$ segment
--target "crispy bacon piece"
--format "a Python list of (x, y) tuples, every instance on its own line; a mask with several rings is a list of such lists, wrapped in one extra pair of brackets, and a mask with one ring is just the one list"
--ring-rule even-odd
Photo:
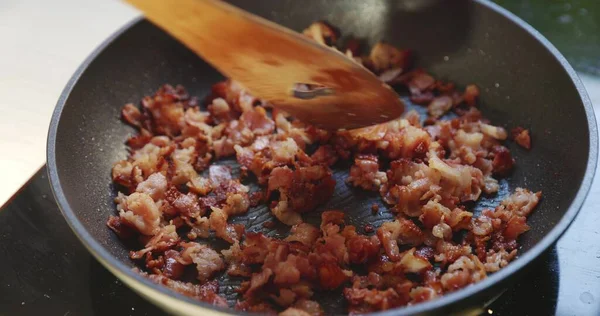
[(201, 281), (206, 281), (215, 273), (223, 269), (224, 269), (224, 262), (218, 253), (214, 250), (206, 245), (193, 242), (183, 243), (184, 250), (181, 253), (182, 261), (188, 264), (194, 263), (196, 265), (197, 273), (197, 279)]
[(410, 52), (401, 50), (389, 44), (382, 42), (378, 42), (372, 48), (369, 56), (373, 69), (376, 73), (380, 73), (383, 71), (393, 69), (407, 69), (410, 61)]
[(449, 291), (453, 291), (464, 287), (472, 283), (480, 281), (487, 276), (484, 266), (477, 257), (473, 255), (462, 256), (449, 266), (447, 272), (441, 276), (440, 282), (444, 288)]
[(320, 234), (319, 230), (315, 227), (307, 223), (302, 223), (292, 226), (290, 231), (290, 235), (283, 240), (290, 242), (299, 242), (306, 246), (311, 247), (318, 238)]
[(152, 118), (145, 123), (149, 126), (154, 134), (162, 134), (170, 136), (175, 136), (179, 134), (185, 123), (184, 118), (184, 110), (193, 102), (185, 90), (182, 86), (173, 87), (169, 85), (165, 85), (158, 90), (154, 96), (143, 98), (141, 102), (145, 112)]
[(286, 167), (279, 167), (274, 169), (269, 177), (268, 186), (268, 196), (275, 192), (279, 192), (279, 198), (274, 207), (271, 209), (273, 213), (279, 220), (288, 225), (298, 224), (301, 220), (297, 213), (308, 212), (328, 200), (333, 193), (335, 182), (329, 169), (321, 165), (306, 167), (300, 167), (293, 171)]
[(347, 180), (349, 182), (353, 185), (365, 189), (365, 190), (378, 191), (383, 184), (387, 183), (387, 176), (385, 172), (379, 171), (379, 165), (377, 156), (373, 155), (366, 155), (358, 155), (355, 159), (354, 165), (350, 169), (350, 174)]
[(521, 216), (528, 216), (538, 204), (541, 197), (541, 191), (534, 193), (526, 189), (521, 188), (517, 188), (514, 193), (505, 199), (501, 202), (501, 206), (505, 207), (509, 211), (514, 214)]
[(135, 192), (126, 198), (124, 205), (119, 212), (122, 221), (126, 223), (142, 234), (151, 236), (158, 232), (160, 223), (161, 214), (157, 206), (149, 195), (142, 193)]
[(398, 219), (392, 222), (387, 222), (381, 225), (381, 227), (377, 229), (377, 235), (388, 257), (393, 261), (397, 261), (401, 259), (399, 248), (399, 244), (418, 245), (423, 242), (423, 233), (411, 220), (405, 219)]
[(133, 229), (122, 220), (121, 217), (114, 216), (110, 216), (108, 221), (107, 222), (107, 226), (116, 233), (119, 238), (124, 239), (128, 239), (136, 235), (136, 233), (134, 229)]
[(521, 127), (516, 127), (518, 128), (514, 128), (511, 132), (512, 137), (517, 144), (526, 149), (531, 149), (531, 139), (529, 130), (525, 129)]
[(468, 85), (465, 90), (464, 95), (463, 93), (463, 98), (465, 102), (468, 106), (473, 107), (477, 106), (477, 100), (480, 94), (478, 87), (475, 85)]
[(442, 116), (448, 111), (452, 108), (453, 102), (452, 98), (444, 95), (444, 96), (435, 97), (429, 104), (428, 107), (428, 111), (429, 115), (435, 118), (438, 118)]
[(507, 148), (503, 146), (496, 146), (493, 151), (494, 152), (494, 156), (492, 164), (494, 173), (503, 176), (508, 174), (512, 169), (515, 162)]
[(336, 263), (324, 262), (319, 265), (318, 270), (320, 285), (323, 289), (328, 290), (334, 289), (338, 287), (343, 283), (348, 280), (348, 277)]
[(141, 127), (142, 114), (138, 108), (134, 105), (131, 103), (127, 103), (122, 109), (121, 115), (126, 122), (132, 126), (137, 127)]

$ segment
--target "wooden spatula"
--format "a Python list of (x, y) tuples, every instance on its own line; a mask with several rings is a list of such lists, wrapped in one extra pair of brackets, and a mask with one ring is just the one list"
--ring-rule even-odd
[[(353, 129), (387, 121), (401, 116), (404, 107), (395, 92), (364, 68), (335, 50), (317, 43), (293, 31), (218, 0), (126, 0), (144, 13), (149, 20), (165, 30), (229, 78), (237, 81), (254, 95), (304, 121), (325, 129)], [(321, 87), (326, 87), (314, 93), (298, 91), (294, 92), (298, 84)]]

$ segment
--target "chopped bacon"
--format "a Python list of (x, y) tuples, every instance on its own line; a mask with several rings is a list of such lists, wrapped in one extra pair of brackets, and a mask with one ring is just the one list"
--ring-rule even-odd
[(329, 169), (321, 165), (306, 167), (301, 167), (293, 171), (286, 167), (279, 167), (274, 169), (269, 178), (268, 187), (269, 194), (276, 191), (279, 192), (279, 199), (272, 211), (277, 218), (288, 225), (298, 224), (300, 220), (298, 216), (292, 213), (300, 213), (310, 211), (319, 205), (327, 201), (332, 194), (335, 186), (335, 182)]
[(309, 316), (312, 315), (307, 312), (298, 308), (292, 307), (290, 307), (277, 315), (282, 316)]
[(446, 290), (453, 291), (465, 287), (466, 285), (480, 281), (487, 276), (484, 266), (476, 256), (471, 255), (467, 256), (462, 256), (449, 266), (447, 272), (441, 276), (441, 283)]
[(142, 193), (148, 194), (155, 202), (163, 198), (167, 188), (167, 180), (163, 174), (159, 173), (155, 173), (151, 175), (145, 180), (137, 185), (136, 191)]
[(153, 236), (159, 229), (160, 219), (161, 215), (158, 208), (150, 196), (146, 194), (136, 192), (127, 197), (124, 208), (119, 212), (122, 221), (123, 221), (135, 229), (142, 234)]
[(121, 113), (124, 120), (131, 125), (135, 127), (141, 127), (141, 124), (142, 114), (138, 108), (134, 105), (130, 103), (128, 103), (122, 108), (122, 112)]
[[(477, 282), (508, 265), (517, 256), (518, 238), (530, 229), (526, 219), (540, 202), (541, 193), (518, 188), (495, 207), (475, 215), (469, 202), (477, 201), (482, 193), (493, 194), (501, 191), (498, 178), (509, 174), (516, 163), (504, 142), (508, 135), (504, 127), (492, 125), (477, 107), (480, 89), (472, 84), (460, 92), (454, 83), (436, 78), (422, 69), (409, 69), (412, 52), (378, 42), (366, 56), (359, 56), (359, 41), (352, 39), (344, 44), (343, 54), (378, 77), (381, 83), (407, 88), (412, 103), (427, 106), (428, 115), (424, 121), (416, 110), (382, 124), (346, 131), (325, 131), (300, 121), (283, 110), (253, 96), (239, 83), (229, 80), (215, 84), (202, 106), (180, 86), (163, 85), (153, 95), (142, 98), (140, 107), (127, 103), (120, 112), (123, 120), (137, 131), (126, 140), (129, 156), (113, 165), (111, 175), (118, 191), (115, 201), (118, 216), (110, 216), (106, 225), (119, 236), (135, 246), (130, 255), (152, 280), (187, 296), (221, 306), (227, 306), (225, 299), (218, 295), (218, 277), (223, 273), (241, 280), (235, 310), (253, 313), (292, 315), (325, 315), (313, 296), (337, 289), (343, 292), (350, 314), (369, 313), (427, 301)], [(333, 168), (349, 168), (347, 183), (362, 190), (377, 191), (395, 218), (378, 217), (378, 221), (346, 215), (345, 210), (322, 211), (320, 224), (307, 224), (315, 219), (314, 214), (304, 214), (325, 206), (334, 193), (336, 185)], [(325, 22), (316, 22), (303, 32), (306, 36), (333, 49), (340, 36), (337, 30)], [(529, 131), (516, 127), (511, 134), (515, 142), (528, 149), (532, 146)], [(272, 218), (264, 218), (261, 208), (268, 207), (275, 219), (291, 227), (286, 237)], [(216, 237), (229, 243), (230, 247), (219, 252), (208, 245)], [(247, 223), (234, 224), (233, 217), (247, 213), (255, 206)], [(276, 237), (245, 230), (246, 224), (266, 229)], [(298, 90), (319, 87), (319, 82), (297, 83)], [(234, 166), (220, 159), (234, 156), (238, 164)], [(379, 204), (369, 202), (372, 213), (378, 213)], [(196, 276), (195, 284), (182, 282)], [(450, 110), (454, 118), (446, 119)]]
[(507, 133), (505, 129), (504, 128), (490, 125), (489, 124), (481, 123), (480, 126), (482, 133), (486, 135), (494, 138), (498, 140), (505, 140), (507, 137)]
[(210, 191), (212, 191), (213, 186), (211, 180), (200, 176), (198, 176), (190, 180), (187, 184), (190, 190), (199, 195), (203, 196), (207, 195)]
[(517, 188), (514, 193), (500, 203), (509, 211), (519, 216), (528, 216), (537, 205), (541, 197), (541, 192), (534, 193), (526, 189), (521, 188)]
[(452, 108), (453, 103), (452, 102), (452, 98), (448, 96), (441, 96), (434, 98), (428, 106), (428, 114), (435, 118), (438, 118), (442, 116), (448, 111)]
[(198, 272), (197, 277), (199, 281), (207, 281), (214, 273), (224, 269), (224, 262), (217, 252), (206, 245), (190, 242), (181, 245), (186, 248), (181, 252), (181, 257), (185, 262), (194, 263)]
[(131, 187), (133, 183), (132, 182), (132, 178), (133, 166), (131, 162), (125, 160), (121, 160), (113, 165), (112, 174), (113, 183), (114, 182), (127, 188)]
[(354, 264), (362, 264), (372, 260), (379, 254), (381, 244), (379, 239), (375, 236), (368, 237), (360, 235), (357, 235), (350, 238), (346, 241), (346, 245), (348, 249), (349, 257), (350, 262)]
[(174, 280), (179, 279), (183, 275), (184, 271), (184, 265), (179, 261), (180, 253), (174, 250), (169, 250), (165, 252), (165, 262), (164, 267), (162, 272), (164, 276)]
[(486, 256), (484, 265), (486, 272), (495, 272), (508, 265), (508, 263), (514, 259), (517, 254), (517, 250), (515, 249), (509, 252), (503, 249), (497, 252), (490, 249)]
[(465, 90), (464, 95), (463, 93), (463, 98), (466, 104), (471, 107), (475, 107), (477, 104), (477, 100), (480, 94), (478, 87), (475, 85), (468, 85)]
[(302, 223), (292, 226), (290, 231), (290, 235), (283, 240), (290, 242), (300, 242), (306, 246), (311, 247), (319, 236), (320, 232), (317, 228), (307, 223)]
[(405, 273), (421, 273), (427, 270), (432, 268), (431, 263), (426, 259), (419, 256), (415, 255), (415, 248), (412, 248), (405, 253), (404, 253), (399, 263), (399, 264)]
[(142, 106), (151, 118), (149, 123), (154, 134), (164, 134), (170, 136), (175, 136), (179, 134), (184, 124), (184, 110), (187, 105), (188, 107), (191, 100), (185, 91), (181, 86), (174, 88), (169, 85), (165, 85), (158, 90), (154, 96), (150, 97), (146, 97), (142, 99)]
[(272, 305), (266, 302), (262, 302), (254, 304), (252, 304), (247, 300), (242, 301), (238, 301), (235, 306), (235, 310), (239, 311), (243, 311), (253, 313), (257, 313), (265, 315), (277, 315), (277, 312)]
[(515, 162), (507, 148), (503, 146), (496, 146), (494, 149), (494, 156), (492, 164), (494, 173), (503, 176), (508, 174), (512, 169)]
[(518, 128), (514, 128), (511, 132), (512, 137), (515, 141), (517, 144), (526, 149), (531, 149), (531, 139), (529, 130), (525, 129), (521, 127), (516, 127)]
[(362, 314), (377, 311), (387, 310), (399, 306), (407, 304), (393, 288), (389, 288), (385, 290), (352, 288), (346, 288), (344, 291), (344, 296), (350, 305), (349, 312), (353, 314)]
[(121, 217), (114, 216), (110, 216), (108, 221), (107, 222), (107, 226), (116, 233), (119, 238), (124, 239), (128, 239), (136, 235), (135, 230), (133, 229), (123, 221)]
[(232, 179), (230, 168), (228, 166), (218, 165), (211, 165), (209, 168), (209, 180), (210, 180), (213, 187), (217, 187), (222, 183), (226, 182)]
[(377, 235), (389, 258), (393, 261), (397, 261), (401, 259), (399, 248), (399, 244), (420, 245), (423, 241), (423, 233), (411, 220), (405, 219), (398, 219), (392, 222), (387, 222), (381, 225), (381, 227), (377, 229)]
[(218, 286), (216, 281), (212, 281), (205, 283), (202, 285), (181, 282), (171, 279), (165, 275), (155, 274), (147, 275), (149, 279), (158, 284), (161, 284), (179, 293), (192, 298), (212, 304), (216, 306), (227, 307), (227, 301), (222, 297), (218, 295)]
[(315, 301), (304, 299), (299, 299), (293, 306), (293, 308), (303, 311), (309, 315), (314, 316), (321, 316), (325, 315), (323, 310), (319, 304)]
[(225, 211), (216, 207), (211, 207), (212, 211), (209, 218), (210, 226), (211, 230), (215, 231), (215, 235), (220, 238), (230, 243), (234, 243), (235, 241), (239, 241), (244, 230), (243, 226), (238, 224), (236, 225), (227, 223), (228, 215)]
[(329, 166), (330, 166), (336, 163), (339, 158), (336, 154), (332, 146), (328, 145), (323, 145), (325, 146), (320, 146), (311, 156), (311, 158), (314, 164), (323, 164)]
[[(393, 69), (386, 70), (382, 72), (379, 76), (380, 80), (386, 83), (394, 83), (395, 79), (399, 77), (402, 73), (405, 70), (402, 68), (391, 68)], [(374, 61), (373, 64), (375, 64)]]
[(387, 70), (392, 69), (405, 69), (408, 67), (410, 52), (408, 51), (403, 51), (389, 44), (382, 42), (377, 42), (371, 50), (369, 57), (373, 67), (373, 70), (377, 73)]
[(328, 46), (334, 46), (339, 36), (339, 32), (332, 27), (332, 26), (327, 23), (323, 21), (313, 22), (307, 29), (306, 28), (303, 32), (304, 35), (312, 39), (320, 44)]
[(366, 190), (379, 191), (380, 187), (387, 182), (387, 176), (385, 172), (379, 171), (379, 165), (377, 156), (373, 155), (358, 155), (355, 159), (354, 165), (350, 169), (350, 174), (347, 180), (355, 186), (360, 187)]
[(418, 95), (430, 88), (435, 84), (435, 79), (430, 75), (421, 70), (416, 70), (411, 74), (411, 78), (409, 82), (408, 81), (408, 85), (410, 92), (414, 95)]

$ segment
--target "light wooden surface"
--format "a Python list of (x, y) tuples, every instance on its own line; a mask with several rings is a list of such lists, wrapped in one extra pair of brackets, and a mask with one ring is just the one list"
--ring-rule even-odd
[[(70, 77), (78, 66), (94, 48), (113, 32), (138, 15), (136, 11), (118, 0), (30, 0), (26, 1), (12, 0), (0, 0), (0, 105), (0, 189), (0, 206), (15, 192), (45, 163), (46, 135), (51, 114), (59, 95)], [(581, 76), (594, 103), (596, 112), (600, 113), (600, 80), (587, 76)], [(585, 207), (600, 208), (600, 184), (596, 180)]]

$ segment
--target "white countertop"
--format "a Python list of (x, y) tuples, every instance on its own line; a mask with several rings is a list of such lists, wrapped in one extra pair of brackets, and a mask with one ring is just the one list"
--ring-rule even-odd
[[(113, 0), (31, 0), (27, 1), (11, 0), (0, 0), (0, 7), (0, 113), (0, 174), (3, 178), (0, 182), (0, 206), (6, 201), (45, 163), (46, 136), (51, 115), (60, 93), (75, 70), (94, 48), (112, 33), (138, 15), (136, 11), (119, 1)], [(595, 105), (596, 113), (600, 113), (600, 80), (587, 76), (581, 76)], [(600, 184), (596, 182), (591, 194), (600, 192)], [(597, 203), (588, 199), (587, 204), (593, 203)]]
[(113, 0), (0, 0), (0, 174), (2, 178), (0, 182), (0, 206), (6, 201), (45, 163), (46, 137), (51, 115), (59, 96), (69, 79), (82, 61), (105, 39), (112, 33), (138, 15), (136, 11), (119, 1)]

